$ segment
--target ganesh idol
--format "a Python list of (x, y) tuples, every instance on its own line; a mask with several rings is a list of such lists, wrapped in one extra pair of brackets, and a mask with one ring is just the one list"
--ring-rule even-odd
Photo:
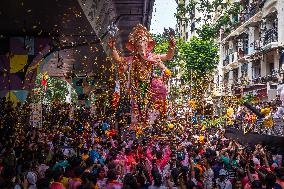
[[(156, 118), (166, 113), (167, 97), (167, 90), (166, 81), (171, 75), (171, 71), (165, 66), (163, 62), (172, 59), (174, 55), (175, 42), (173, 36), (169, 36), (169, 48), (166, 54), (159, 54), (151, 53), (156, 43), (153, 39), (149, 31), (143, 25), (139, 24), (133, 28), (133, 29), (129, 35), (126, 47), (130, 52), (130, 56), (122, 57), (115, 47), (115, 40), (111, 39), (109, 42), (109, 47), (111, 48), (114, 61), (117, 63), (119, 72), (119, 81), (122, 87), (119, 89), (125, 92), (123, 93), (128, 95), (131, 118), (131, 124), (134, 125), (148, 126), (154, 123)], [(160, 70), (162, 74), (158, 76), (154, 71)]]

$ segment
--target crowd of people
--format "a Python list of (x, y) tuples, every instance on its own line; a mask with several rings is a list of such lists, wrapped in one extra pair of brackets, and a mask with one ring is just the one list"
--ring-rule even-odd
[(213, 188), (226, 189), (250, 189), (279, 189), (284, 188), (284, 172), (282, 155), (274, 153), (260, 144), (253, 146), (241, 143), (224, 137), (224, 130), (221, 126), (202, 129), (189, 127), (186, 122), (182, 122), (183, 126), (183, 132), (172, 132), (158, 137), (155, 133), (140, 134), (139, 138), (127, 132), (123, 132), (115, 127), (114, 123), (106, 117), (97, 117), (91, 114), (90, 110), (85, 107), (72, 108), (67, 104), (54, 103), (44, 108), (43, 114), (44, 118), (42, 127), (38, 128), (32, 126), (29, 121), (31, 110), (28, 103), (15, 105), (7, 100), (1, 98), (0, 107), (0, 189), (7, 189), (135, 189), (162, 189), (166, 188), (175, 189), (209, 189)]
[(280, 136), (284, 136), (283, 127), (284, 123), (283, 122), (284, 113), (284, 109), (281, 101), (276, 99), (275, 101), (271, 102), (263, 102), (251, 104), (249, 108), (243, 105), (243, 104), (230, 107), (227, 110), (227, 125), (232, 126), (244, 131), (245, 133), (250, 132), (255, 132), (260, 134), (264, 134)]

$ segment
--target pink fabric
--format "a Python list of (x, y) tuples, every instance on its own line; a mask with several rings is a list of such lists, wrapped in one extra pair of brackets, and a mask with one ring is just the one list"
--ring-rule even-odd
[[(170, 158), (171, 152), (171, 151), (168, 146), (167, 146), (164, 154), (162, 158), (163, 159), (157, 159), (156, 161), (158, 168), (162, 171), (166, 165)], [(148, 148), (146, 152), (147, 154), (147, 158), (148, 158), (151, 163), (154, 158), (151, 153), (151, 148)]]
[(167, 89), (165, 84), (164, 83), (163, 79), (159, 77), (160, 78), (154, 78), (151, 83), (152, 100), (155, 102), (155, 101), (160, 100), (164, 100), (165, 102), (167, 95)]
[(81, 184), (81, 182), (76, 180), (70, 180), (68, 184), (68, 189), (77, 189)]
[(50, 185), (50, 189), (66, 189), (63, 185), (62, 183), (54, 182)]
[(121, 189), (123, 185), (122, 183), (115, 181), (113, 181), (109, 183), (108, 182), (105, 188), (106, 189)]
[[(248, 176), (247, 176), (243, 178), (242, 181), (243, 186), (246, 186), (248, 183), (249, 185), (249, 180)], [(255, 174), (251, 174), (253, 179), (255, 180), (259, 180), (258, 174), (256, 172)], [(246, 187), (250, 187), (250, 185), (248, 186)]]

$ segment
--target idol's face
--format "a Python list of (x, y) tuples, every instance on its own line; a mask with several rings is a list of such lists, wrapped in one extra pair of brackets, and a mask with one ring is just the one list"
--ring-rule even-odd
[(142, 39), (138, 39), (135, 44), (135, 48), (136, 48), (138, 55), (139, 55), (143, 58), (146, 58), (147, 54), (147, 51), (148, 43), (146, 39), (140, 38)]

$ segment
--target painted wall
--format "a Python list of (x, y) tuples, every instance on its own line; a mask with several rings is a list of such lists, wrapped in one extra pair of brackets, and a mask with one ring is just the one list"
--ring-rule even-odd
[(0, 97), (6, 97), (15, 102), (19, 101), (24, 102), (28, 94), (33, 88), (37, 73), (40, 71), (40, 66), (43, 61), (38, 61), (41, 59), (43, 52), (48, 45), (50, 41), (48, 38), (40, 37), (11, 37), (9, 38), (4, 38), (0, 39)]

